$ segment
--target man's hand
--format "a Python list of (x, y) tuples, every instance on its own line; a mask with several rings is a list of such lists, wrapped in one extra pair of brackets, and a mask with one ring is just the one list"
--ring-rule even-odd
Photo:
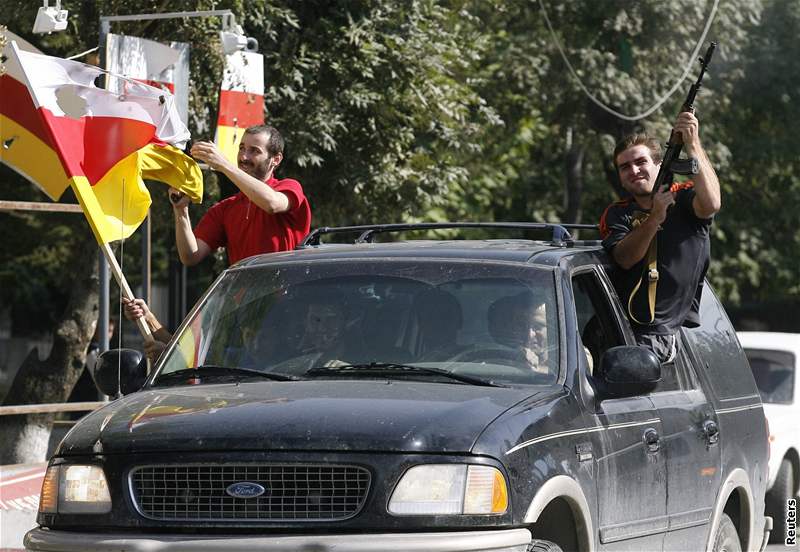
[(231, 168), (231, 164), (224, 156), (221, 152), (212, 142), (200, 141), (194, 143), (190, 151), (191, 155), (196, 159), (205, 162), (212, 170), (219, 171), (223, 171)]
[(674, 131), (680, 134), (683, 143), (688, 155), (700, 148), (699, 131), (699, 122), (693, 112), (680, 112), (677, 118), (674, 127)]
[(136, 299), (130, 300), (124, 297), (120, 298), (124, 308), (124, 315), (128, 320), (135, 321), (140, 318), (146, 317), (151, 313), (145, 301), (141, 299)]
[(180, 210), (185, 210), (191, 202), (191, 199), (185, 194), (177, 190), (171, 188), (168, 192), (169, 201), (173, 207), (173, 210), (179, 211)]
[(668, 208), (675, 203), (674, 194), (668, 190), (657, 192), (653, 198), (653, 203), (650, 215), (654, 222), (659, 225), (663, 223), (666, 218)]

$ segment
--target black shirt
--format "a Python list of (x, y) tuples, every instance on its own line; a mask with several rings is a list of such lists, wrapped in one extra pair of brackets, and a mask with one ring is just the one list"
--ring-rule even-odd
[[(709, 265), (710, 251), (709, 229), (713, 219), (701, 219), (696, 216), (692, 205), (695, 193), (691, 182), (672, 185), (672, 190), (676, 191), (675, 204), (669, 208), (666, 218), (656, 235), (657, 245), (657, 267), (659, 274), (656, 291), (655, 315), (652, 324), (639, 324), (630, 320), (635, 333), (660, 334), (672, 334), (681, 326), (694, 327), (699, 326), (699, 306), (703, 283)], [(633, 198), (628, 198), (608, 206), (600, 220), (600, 232), (603, 239), (603, 247), (611, 254), (614, 248), (634, 227), (634, 221), (647, 216), (650, 212), (639, 207)], [(647, 270), (646, 257), (627, 271), (616, 265), (611, 277), (622, 302), (627, 307), (630, 294)], [(631, 304), (631, 309), (637, 320), (645, 321), (650, 319), (648, 300), (648, 282), (645, 277)]]

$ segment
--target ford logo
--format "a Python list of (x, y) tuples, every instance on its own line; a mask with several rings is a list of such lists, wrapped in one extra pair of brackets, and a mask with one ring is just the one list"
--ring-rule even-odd
[(226, 493), (231, 496), (237, 498), (244, 498), (244, 499), (257, 497), (265, 493), (266, 491), (265, 487), (256, 483), (250, 482), (238, 482), (230, 485), (226, 488)]

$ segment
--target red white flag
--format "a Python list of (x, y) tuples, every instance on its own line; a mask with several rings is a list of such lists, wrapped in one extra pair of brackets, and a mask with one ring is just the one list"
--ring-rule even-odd
[(215, 140), (216, 145), (229, 160), (235, 164), (237, 160), (238, 146), (245, 129), (251, 126), (264, 124), (264, 86), (263, 55), (252, 52), (239, 51), (225, 56), (226, 62), (220, 93), (217, 126)]
[[(126, 79), (122, 95), (95, 87), (94, 80), (104, 72), (96, 67), (77, 62), (20, 51), (12, 41), (9, 63), (12, 72), (20, 76), (35, 109), (27, 128), (37, 125), (59, 157), (63, 170), (83, 209), (99, 243), (104, 243), (128, 237), (144, 219), (150, 206), (150, 197), (141, 175), (161, 181), (187, 194), (196, 202), (200, 202), (202, 195), (202, 176), (196, 163), (180, 150), (191, 136), (175, 110), (172, 96), (165, 91)], [(24, 102), (24, 89), (13, 88), (17, 96), (9, 99), (12, 103)]]
[[(40, 189), (53, 201), (57, 201), (69, 186), (69, 180), (40, 117), (24, 82), (24, 77), (16, 64), (6, 63), (7, 72), (0, 76), (0, 151), (0, 161), (19, 173)], [(10, 41), (3, 50), (2, 54), (7, 60), (13, 56)], [(39, 53), (37, 49), (23, 42), (23, 50)]]

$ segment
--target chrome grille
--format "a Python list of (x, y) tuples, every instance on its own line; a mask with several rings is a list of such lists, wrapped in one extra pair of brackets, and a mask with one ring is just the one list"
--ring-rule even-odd
[[(356, 466), (330, 465), (288, 464), (278, 465), (226, 464), (222, 465), (167, 465), (139, 467), (133, 470), (130, 477), (132, 497), (141, 514), (154, 520), (204, 520), (227, 521), (250, 520), (300, 521), (339, 520), (354, 516), (363, 506), (370, 483), (370, 471)], [(249, 498), (232, 497), (225, 491), (230, 485), (241, 482), (255, 483), (266, 489), (262, 495)]]

